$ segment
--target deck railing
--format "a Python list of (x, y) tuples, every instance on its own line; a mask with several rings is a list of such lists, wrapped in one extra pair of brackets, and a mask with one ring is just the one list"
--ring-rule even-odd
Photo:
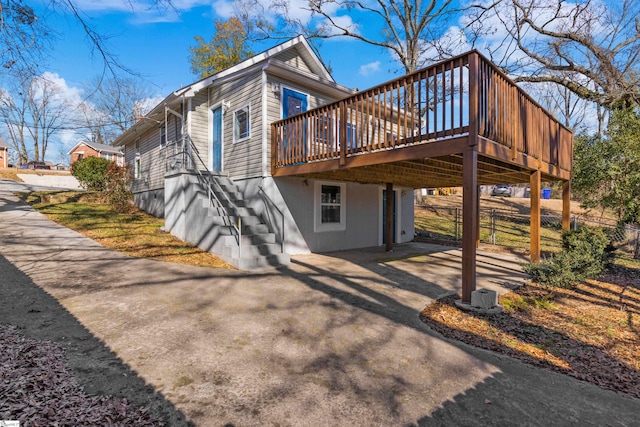
[(475, 50), (341, 100), (279, 121), (272, 124), (272, 161), (275, 168), (331, 159), (343, 160), (350, 156), (426, 143), (442, 139), (476, 135), (508, 148), (511, 152), (511, 158), (515, 160), (520, 153), (566, 170), (571, 170), (573, 136), (571, 132), (554, 118), (497, 68)]

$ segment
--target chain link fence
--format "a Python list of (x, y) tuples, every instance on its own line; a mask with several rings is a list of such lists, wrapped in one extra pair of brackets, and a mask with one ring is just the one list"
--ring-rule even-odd
[[(480, 208), (480, 243), (528, 250), (530, 246), (530, 214), (497, 209)], [(418, 206), (416, 210), (415, 221), (415, 229), (418, 239), (456, 243), (462, 241), (462, 209), (458, 207), (454, 208)], [(613, 243), (620, 252), (638, 259), (640, 258), (640, 227), (632, 225), (619, 225), (613, 221), (597, 220), (580, 215), (572, 215), (571, 220), (571, 229), (577, 229), (583, 225), (594, 227), (600, 227), (607, 231)], [(543, 214), (541, 218), (541, 250), (551, 252), (560, 251), (562, 243), (562, 219), (561, 215)]]

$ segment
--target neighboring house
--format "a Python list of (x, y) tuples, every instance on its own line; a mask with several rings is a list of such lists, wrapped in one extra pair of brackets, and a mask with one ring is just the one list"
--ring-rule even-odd
[(70, 156), (70, 164), (88, 157), (95, 157), (104, 158), (108, 160), (113, 161), (120, 166), (124, 166), (124, 154), (120, 148), (105, 144), (83, 141), (79, 141), (68, 153)]
[(8, 151), (10, 147), (9, 145), (4, 139), (0, 138), (0, 167), (5, 168), (7, 168), (9, 164), (9, 155)]
[(463, 238), (462, 267), (463, 301), (468, 303), (475, 284), (476, 239), (479, 235), (479, 185), (528, 182), (532, 188), (531, 253), (534, 260), (539, 256), (540, 232), (539, 190), (541, 181), (563, 181), (563, 227), (569, 224), (569, 184), (574, 136), (475, 50), (357, 94), (335, 82), (303, 37), (298, 37), (172, 93), (113, 143), (124, 148), (126, 162), (135, 173), (131, 188), (137, 206), (165, 220), (165, 230), (219, 256), (242, 269), (283, 265), (291, 254), (361, 248), (412, 241), (414, 234), (413, 188), (463, 187)]

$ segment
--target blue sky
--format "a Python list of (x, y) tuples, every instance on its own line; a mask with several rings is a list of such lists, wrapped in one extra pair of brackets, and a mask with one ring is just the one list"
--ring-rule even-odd
[[(107, 47), (124, 67), (140, 75), (148, 85), (153, 105), (172, 92), (199, 79), (191, 71), (188, 59), (190, 46), (195, 45), (194, 36), (199, 35), (208, 40), (213, 36), (214, 19), (227, 19), (229, 10), (225, 5), (227, 0), (173, 0), (179, 11), (150, 9), (143, 2), (152, 0), (131, 0), (136, 11), (127, 6), (127, 0), (74, 0), (81, 9), (84, 17), (89, 25), (100, 34), (108, 38)], [(57, 32), (44, 71), (57, 75), (56, 80), (66, 91), (70, 100), (81, 101), (87, 85), (104, 71), (104, 63), (92, 48), (85, 31), (74, 17), (69, 14), (48, 12), (47, 23)], [(324, 41), (321, 46), (321, 55), (326, 64), (331, 67), (336, 82), (345, 86), (365, 89), (396, 77), (398, 65), (382, 49), (349, 39), (341, 38)], [(50, 140), (46, 158), (50, 161), (68, 163), (66, 152), (84, 137), (73, 131), (66, 131)], [(283, 41), (270, 40), (261, 44), (252, 45), (252, 50), (257, 53)]]
[[(200, 35), (207, 39), (213, 36), (213, 20), (225, 18), (216, 15), (211, 5), (203, 4), (181, 11), (180, 15), (138, 12), (132, 13), (126, 10), (117, 10), (116, 6), (94, 10), (86, 10), (89, 21), (101, 34), (109, 35), (108, 45), (111, 52), (115, 53), (122, 65), (143, 76), (150, 84), (156, 95), (162, 96), (198, 79), (191, 72), (188, 60), (190, 46), (195, 45), (194, 36)], [(381, 48), (369, 46), (356, 41), (343, 38), (323, 41), (321, 48), (321, 56), (330, 67), (337, 82), (350, 87), (367, 88), (395, 77), (389, 70), (398, 66)], [(51, 54), (48, 71), (56, 73), (71, 86), (79, 86), (98, 75), (102, 70), (102, 60), (97, 57), (92, 58), (91, 50), (85, 32), (71, 16), (57, 15), (51, 17), (59, 34)], [(259, 52), (272, 46), (276, 40), (253, 46), (254, 51)]]
[[(123, 66), (142, 76), (152, 91), (151, 96), (159, 101), (171, 92), (198, 80), (191, 72), (188, 60), (190, 46), (195, 44), (194, 36), (199, 35), (208, 40), (213, 36), (213, 19), (227, 19), (231, 14), (230, 0), (172, 0), (177, 10), (170, 9), (160, 10), (149, 7), (154, 0), (73, 0), (82, 12), (88, 24), (100, 34), (109, 38), (107, 46)], [(83, 29), (75, 17), (58, 11), (46, 17), (48, 23), (58, 33), (45, 70), (56, 74), (58, 79), (74, 99), (81, 99), (84, 86), (104, 72), (102, 59), (92, 54), (92, 48)], [(365, 89), (399, 76), (399, 63), (381, 48), (348, 38), (335, 38), (323, 41), (320, 48), (321, 57), (331, 69), (336, 82), (348, 87)], [(69, 161), (61, 153), (75, 145), (81, 136), (69, 133), (58, 138), (48, 150), (47, 160), (58, 161)], [(380, 30), (371, 21), (358, 21), (358, 15), (339, 13), (336, 18), (345, 24), (356, 22), (360, 31), (365, 34)], [(497, 30), (482, 41), (490, 45), (500, 45), (504, 34), (501, 23), (495, 19), (482, 24)], [(457, 52), (467, 51), (470, 47), (454, 26), (441, 39), (452, 41)], [(301, 8), (307, 4), (307, 0), (288, 0), (291, 12), (301, 19), (308, 19), (308, 13)], [(257, 53), (279, 43), (273, 40), (251, 48)], [(50, 0), (36, 0), (46, 4)], [(606, 2), (610, 0), (594, 0)]]
[[(189, 61), (189, 47), (195, 45), (194, 36), (199, 35), (208, 40), (213, 36), (213, 20), (229, 18), (229, 0), (172, 0), (179, 11), (151, 9), (143, 3), (152, 0), (130, 0), (136, 10), (127, 5), (127, 0), (74, 0), (89, 25), (101, 35), (108, 38), (106, 46), (118, 59), (123, 66), (140, 75), (150, 88), (154, 105), (171, 92), (199, 79), (191, 73)], [(59, 10), (55, 13), (47, 12), (46, 22), (57, 32), (44, 71), (57, 75), (56, 81), (66, 90), (70, 99), (80, 101), (87, 85), (104, 71), (104, 64), (101, 57), (94, 52), (86, 34), (76, 18)], [(365, 89), (397, 77), (398, 63), (380, 48), (347, 38), (337, 38), (323, 41), (320, 49), (321, 57), (331, 69), (336, 82), (348, 87)], [(67, 163), (69, 158), (65, 153), (83, 137), (72, 131), (68, 131), (51, 139), (45, 160)], [(283, 41), (270, 40), (259, 44), (252, 45), (252, 50), (257, 53)], [(303, 4), (306, 0), (290, 0)], [(352, 17), (343, 17), (349, 22)]]

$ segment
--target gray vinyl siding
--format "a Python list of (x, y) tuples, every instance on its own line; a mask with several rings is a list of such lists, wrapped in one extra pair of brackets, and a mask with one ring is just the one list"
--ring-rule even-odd
[(208, 167), (209, 134), (209, 109), (208, 90), (202, 90), (195, 95), (191, 102), (191, 137), (198, 150), (202, 159)]
[(298, 49), (288, 49), (274, 56), (274, 58), (283, 62), (298, 69), (311, 73), (312, 72), (309, 66), (299, 54)]
[[(160, 133), (159, 127), (155, 126), (140, 136), (140, 142), (139, 151), (141, 162), (141, 171), (140, 178), (132, 180), (131, 187), (132, 192), (136, 193), (165, 187), (164, 186), (164, 173), (165, 169), (164, 154), (160, 146)], [(125, 162), (133, 175), (135, 168), (135, 160), (136, 156), (135, 143), (135, 139), (126, 144), (125, 153)]]
[[(242, 78), (212, 88), (210, 92), (209, 105), (215, 105), (223, 100), (228, 103), (229, 107), (223, 118), (223, 170), (229, 173), (229, 177), (233, 179), (240, 179), (261, 176), (262, 172), (261, 162), (262, 156), (262, 135), (261, 131), (262, 101), (261, 71), (256, 72)], [(250, 109), (250, 138), (239, 142), (233, 142), (233, 130), (234, 112), (248, 105)]]

